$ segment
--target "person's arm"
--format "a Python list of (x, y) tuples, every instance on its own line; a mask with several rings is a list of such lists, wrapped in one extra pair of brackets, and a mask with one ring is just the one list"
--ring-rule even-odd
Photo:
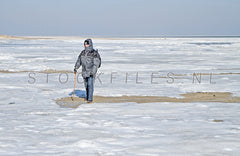
[(97, 72), (97, 69), (100, 68), (101, 64), (101, 58), (97, 50), (96, 52), (95, 50), (94, 55), (93, 61), (94, 63), (93, 68), (91, 73), (92, 77), (93, 75), (94, 77)]
[(80, 55), (79, 55), (74, 67), (74, 72), (76, 73), (78, 68), (82, 65), (81, 59), (82, 51)]

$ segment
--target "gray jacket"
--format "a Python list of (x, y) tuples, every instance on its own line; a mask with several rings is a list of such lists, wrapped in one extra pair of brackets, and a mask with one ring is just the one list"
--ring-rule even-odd
[(101, 65), (101, 58), (98, 52), (98, 50), (93, 49), (93, 47), (92, 40), (90, 39), (86, 39), (88, 40), (84, 40), (89, 42), (89, 47), (85, 48), (86, 49), (82, 51), (78, 57), (78, 59), (75, 65), (75, 69), (78, 69), (82, 64), (82, 77), (84, 78), (92, 76), (95, 77), (97, 72), (97, 70)]

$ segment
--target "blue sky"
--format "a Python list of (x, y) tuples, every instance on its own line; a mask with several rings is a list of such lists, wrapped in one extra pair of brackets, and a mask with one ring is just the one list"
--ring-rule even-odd
[(68, 36), (95, 35), (181, 35), (240, 35), (240, 0), (118, 0), (45, 0), (0, 0), (0, 34), (11, 35), (33, 35), (37, 36), (41, 35)]

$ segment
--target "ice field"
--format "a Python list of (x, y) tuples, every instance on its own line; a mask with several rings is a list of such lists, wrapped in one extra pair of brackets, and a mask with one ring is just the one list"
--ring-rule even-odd
[[(59, 107), (56, 103), (56, 98), (68, 97), (73, 90), (73, 83), (74, 77), (73, 68), (79, 54), (83, 48), (83, 38), (70, 38), (14, 39), (0, 38), (0, 155), (64, 155), (144, 155), (240, 155), (240, 103), (204, 102), (183, 103), (161, 102), (139, 104), (134, 102), (112, 103), (102, 103), (84, 104), (76, 108)], [(94, 48), (99, 50), (102, 60), (102, 65), (95, 80), (94, 95), (111, 97), (120, 96), (161, 96), (182, 98), (179, 94), (202, 92), (217, 92), (230, 93), (234, 96), (240, 96), (240, 38), (114, 38), (93, 38)], [(85, 90), (80, 75), (76, 86), (77, 90)]]

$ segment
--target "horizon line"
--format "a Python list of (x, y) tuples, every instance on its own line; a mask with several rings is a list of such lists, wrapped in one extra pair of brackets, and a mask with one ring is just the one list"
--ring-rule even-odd
[(0, 37), (15, 38), (20, 38), (24, 37), (29, 38), (37, 38), (41, 37), (52, 38), (50, 37), (57, 38), (66, 37), (66, 38), (70, 37), (79, 38), (84, 38), (88, 37), (97, 38), (240, 38), (240, 35), (61, 35), (63, 36), (59, 35), (4, 35), (0, 34)]

